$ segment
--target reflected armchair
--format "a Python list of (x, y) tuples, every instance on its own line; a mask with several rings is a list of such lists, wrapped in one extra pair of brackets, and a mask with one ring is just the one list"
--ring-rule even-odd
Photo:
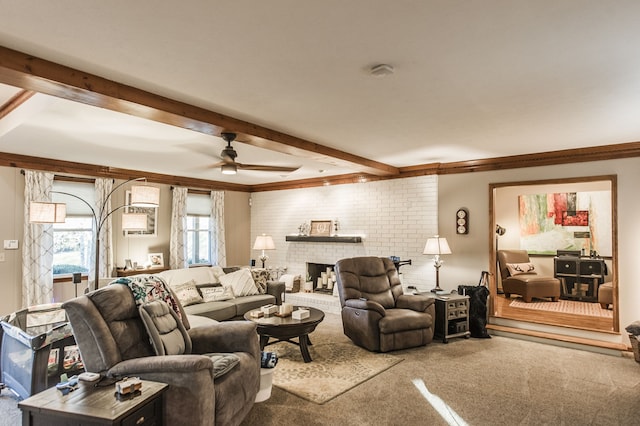
[(432, 341), (434, 332), (435, 314), (435, 298), (424, 295), (404, 295), (396, 267), (391, 259), (375, 257), (358, 257), (339, 260), (335, 267), (344, 333), (357, 345), (372, 351), (384, 352), (426, 345)]
[(498, 260), (502, 282), (502, 287), (506, 298), (509, 299), (512, 293), (521, 295), (525, 302), (529, 303), (534, 298), (551, 298), (552, 301), (558, 301), (561, 294), (561, 280), (550, 276), (541, 276), (537, 274), (526, 250), (497, 250)]

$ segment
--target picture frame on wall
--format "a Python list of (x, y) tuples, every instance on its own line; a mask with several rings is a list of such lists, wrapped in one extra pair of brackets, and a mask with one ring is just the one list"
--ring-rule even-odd
[(157, 236), (157, 229), (158, 207), (142, 207), (130, 206), (131, 202), (131, 191), (127, 190), (125, 193), (125, 204), (124, 213), (132, 213), (147, 214), (147, 230), (123, 230), (124, 236), (127, 237), (142, 237)]
[(332, 229), (332, 220), (312, 220), (310, 223), (310, 229), (309, 236), (330, 236)]
[(164, 267), (164, 263), (163, 254), (161, 253), (150, 253), (149, 252), (148, 257), (149, 268), (162, 268)]

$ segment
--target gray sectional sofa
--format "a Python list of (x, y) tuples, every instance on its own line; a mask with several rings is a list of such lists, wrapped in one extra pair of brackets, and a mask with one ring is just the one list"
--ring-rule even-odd
[[(267, 304), (281, 304), (282, 294), (285, 290), (285, 283), (268, 280), (268, 272), (263, 269), (257, 268), (250, 271), (255, 282), (264, 289), (265, 293), (260, 294), (236, 296), (227, 300), (205, 301), (198, 301), (194, 303), (185, 303), (181, 300), (185, 313), (189, 315), (190, 321), (195, 326), (198, 321), (198, 317), (204, 317), (219, 321), (242, 319), (244, 314), (249, 311)], [(213, 267), (197, 267), (164, 271), (154, 275), (161, 277), (174, 291), (182, 285), (193, 281), (201, 296), (206, 288), (222, 287), (221, 280), (226, 281), (222, 276), (238, 272), (241, 268), (237, 267), (223, 268), (214, 265)]]

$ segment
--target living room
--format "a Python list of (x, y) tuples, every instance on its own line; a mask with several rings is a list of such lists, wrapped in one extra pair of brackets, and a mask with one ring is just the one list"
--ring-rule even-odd
[[(482, 271), (490, 271), (491, 305), (500, 294), (495, 249), (520, 249), (517, 223), (508, 224), (506, 238), (496, 239), (495, 225), (505, 225), (494, 198), (494, 187), (612, 178), (611, 252), (603, 254), (613, 286), (610, 330), (545, 321), (519, 321), (489, 312), (491, 333), (628, 356), (629, 338), (623, 327), (637, 320), (640, 287), (634, 283), (640, 228), (634, 215), (640, 208), (638, 197), (640, 133), (636, 117), (638, 52), (629, 42), (638, 36), (632, 17), (639, 11), (634, 1), (585, 6), (577, 0), (553, 6), (522, 3), (508, 8), (498, 2), (466, 9), (459, 5), (346, 5), (294, 7), (288, 4), (217, 7), (198, 3), (186, 8), (197, 23), (172, 24), (176, 10), (161, 10), (156, 21), (145, 5), (128, 5), (118, 12), (107, 7), (14, 6), (0, 21), (0, 85), (13, 88), (25, 98), (0, 110), (0, 233), (3, 241), (18, 241), (18, 249), (1, 249), (0, 274), (4, 279), (0, 315), (22, 309), (22, 256), (25, 202), (23, 169), (32, 169), (83, 178), (111, 177), (117, 185), (132, 177), (144, 177), (160, 190), (156, 236), (124, 236), (120, 216), (114, 214), (114, 266), (125, 267), (127, 260), (144, 265), (150, 254), (160, 253), (169, 267), (172, 200), (172, 187), (182, 186), (199, 191), (224, 190), (226, 264), (247, 266), (262, 253), (252, 247), (259, 234), (272, 235), (276, 249), (268, 251), (266, 265), (306, 279), (306, 263), (334, 264), (341, 258), (356, 256), (395, 256), (412, 262), (400, 269), (404, 290), (428, 291), (437, 285), (432, 256), (422, 254), (428, 237), (445, 236), (451, 249), (439, 271), (439, 284), (446, 291), (477, 284)], [(12, 131), (26, 109), (36, 117), (44, 96), (101, 108), (139, 118), (152, 119), (213, 138), (214, 142), (191, 150), (188, 162), (180, 162), (192, 139), (179, 148), (171, 143), (172, 130), (162, 130), (135, 146), (114, 123), (99, 130), (104, 134), (96, 145), (81, 137), (86, 129), (63, 130), (61, 123), (83, 120), (71, 113)], [(225, 144), (220, 136), (224, 130), (239, 134), (233, 144), (240, 164), (303, 166), (291, 175), (244, 170), (228, 177), (212, 166)], [(332, 221), (335, 234), (362, 237), (359, 243), (318, 243), (287, 241), (303, 225), (315, 220)], [(70, 300), (76, 292), (70, 276), (54, 282), (55, 302)], [(554, 255), (530, 256), (540, 271), (553, 275)], [(468, 211), (468, 232), (458, 234), (456, 214), (461, 209)], [(358, 48), (355, 34), (365, 34), (381, 50)], [(125, 204), (125, 188), (113, 194), (113, 206)], [(68, 138), (64, 150), (53, 142)], [(388, 61), (393, 64), (376, 68), (377, 61)], [(141, 20), (149, 27), (139, 31)]]

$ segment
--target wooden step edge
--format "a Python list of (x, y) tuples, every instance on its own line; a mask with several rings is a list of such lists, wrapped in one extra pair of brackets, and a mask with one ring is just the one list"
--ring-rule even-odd
[(632, 350), (630, 346), (620, 343), (608, 342), (572, 336), (562, 335), (551, 333), (504, 326), (493, 324), (487, 324), (486, 329), (509, 333), (524, 335), (543, 339), (547, 339), (571, 343), (596, 347), (600, 348), (630, 352)]

